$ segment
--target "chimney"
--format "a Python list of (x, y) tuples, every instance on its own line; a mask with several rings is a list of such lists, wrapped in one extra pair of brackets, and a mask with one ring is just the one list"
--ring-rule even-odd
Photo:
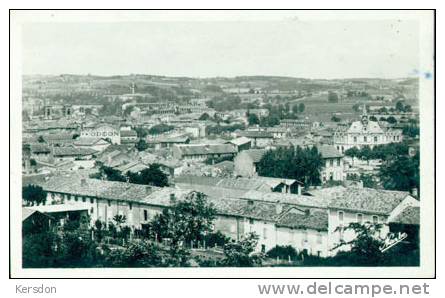
[(171, 193), (170, 196), (170, 201), (175, 201), (176, 199), (175, 193)]
[(152, 190), (152, 187), (150, 186), (146, 186), (146, 192), (147, 194), (151, 194)]
[(417, 197), (418, 197), (418, 189), (417, 188), (413, 188), (411, 191), (412, 196)]
[(83, 187), (87, 186), (87, 182), (85, 178), (81, 178), (81, 186)]

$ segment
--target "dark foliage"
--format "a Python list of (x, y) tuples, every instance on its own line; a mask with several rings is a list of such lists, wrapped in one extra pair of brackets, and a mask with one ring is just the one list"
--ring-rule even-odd
[(304, 185), (318, 185), (321, 183), (320, 178), (320, 171), (323, 165), (323, 161), (321, 156), (316, 147), (303, 149), (299, 146), (295, 149), (286, 149), (280, 148), (276, 150), (266, 152), (265, 154), (258, 164), (258, 174), (262, 176), (270, 177), (296, 179), (306, 184)]
[(29, 205), (40, 204), (46, 202), (46, 193), (43, 189), (42, 187), (35, 185), (29, 185), (22, 187), (22, 197)]

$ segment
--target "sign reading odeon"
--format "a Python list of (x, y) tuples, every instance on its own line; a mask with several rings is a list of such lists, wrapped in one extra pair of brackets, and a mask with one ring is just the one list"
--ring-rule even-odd
[(108, 137), (119, 136), (119, 133), (115, 131), (111, 132), (113, 131), (93, 131), (89, 132), (89, 135), (93, 137)]

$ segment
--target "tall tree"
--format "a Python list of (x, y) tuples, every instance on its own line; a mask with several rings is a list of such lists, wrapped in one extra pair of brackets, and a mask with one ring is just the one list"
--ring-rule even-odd
[(304, 103), (300, 103), (298, 107), (299, 112), (302, 113), (305, 111), (305, 104)]
[(260, 120), (256, 114), (252, 113), (248, 113), (248, 121), (249, 125), (255, 125), (260, 124)]
[(136, 149), (139, 151), (145, 151), (148, 147), (148, 146), (147, 142), (143, 139), (139, 139), (139, 140), (135, 145)]
[(216, 213), (216, 209), (214, 208), (213, 204), (208, 202), (205, 194), (198, 192), (192, 192), (182, 200), (172, 199), (170, 208), (163, 209), (162, 213), (154, 217), (150, 224), (152, 231), (157, 234), (158, 239), (168, 238), (172, 240), (172, 245), (175, 249), (179, 246), (181, 242), (189, 243), (192, 241), (202, 241), (205, 235), (211, 231)]
[(221, 262), (223, 266), (234, 267), (248, 267), (261, 266), (264, 256), (260, 253), (254, 253), (256, 247), (258, 243), (259, 238), (257, 234), (253, 233), (249, 233), (243, 237), (240, 241), (227, 243), (224, 247), (224, 251), (225, 257)]
[(29, 185), (22, 187), (22, 197), (28, 205), (32, 205), (36, 204), (38, 205), (46, 202), (46, 193), (43, 189), (42, 187), (35, 185)]
[(160, 168), (160, 164), (151, 164), (149, 167), (145, 169), (138, 173), (134, 173), (130, 172), (127, 174), (130, 183), (141, 184), (151, 185), (160, 187), (164, 187), (169, 185), (167, 176)]
[(410, 191), (414, 188), (419, 189), (420, 182), (419, 167), (419, 153), (417, 152), (415, 156), (412, 158), (407, 155), (397, 156), (390, 160), (384, 163), (381, 167), (379, 172), (379, 176), (383, 185), (384, 189), (395, 190)]
[(258, 174), (262, 176), (271, 177), (296, 179), (310, 185), (320, 185), (320, 171), (323, 165), (323, 161), (316, 147), (310, 148), (302, 148), (298, 146), (296, 149), (286, 149), (280, 148), (276, 150), (271, 150), (266, 152), (258, 164)]

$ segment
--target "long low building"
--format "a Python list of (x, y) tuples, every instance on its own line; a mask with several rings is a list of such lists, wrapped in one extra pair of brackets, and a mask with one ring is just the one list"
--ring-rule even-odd
[(209, 158), (232, 157), (237, 154), (237, 150), (232, 146), (228, 144), (186, 144), (182, 145), (174, 145), (172, 148), (173, 157), (189, 161), (203, 161)]
[[(364, 188), (351, 189), (342, 187), (318, 190), (309, 195), (283, 194), (283, 193), (241, 189), (205, 185), (158, 188), (144, 185), (63, 176), (57, 176), (39, 184), (47, 193), (46, 205), (59, 205), (58, 212), (62, 212), (65, 205), (70, 210), (76, 206), (88, 211), (92, 223), (98, 220), (109, 223), (116, 214), (125, 215), (129, 226), (134, 229), (142, 229), (157, 214), (171, 205), (172, 199), (181, 200), (198, 192), (206, 194), (209, 201), (217, 208), (217, 216), (214, 223), (215, 228), (236, 241), (249, 232), (255, 232), (259, 235), (258, 250), (267, 251), (278, 245), (291, 245), (300, 252), (304, 251), (311, 255), (328, 256), (336, 253), (332, 249), (341, 241), (354, 236), (336, 228), (344, 227), (350, 222), (370, 221), (386, 224), (393, 220), (408, 207), (419, 207), (418, 200), (403, 192), (381, 191)], [(44, 206), (35, 206), (36, 210), (43, 212), (48, 208)], [(388, 224), (382, 231), (382, 237), (389, 232)]]

